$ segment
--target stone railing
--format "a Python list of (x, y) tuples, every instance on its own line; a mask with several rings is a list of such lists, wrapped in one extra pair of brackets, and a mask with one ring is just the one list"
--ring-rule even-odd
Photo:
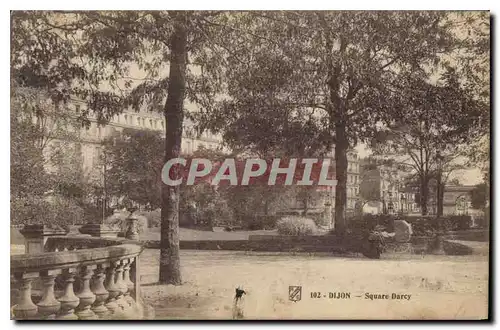
[(143, 248), (133, 240), (125, 239), (76, 236), (49, 236), (44, 242), (42, 252), (38, 252), (11, 256), (11, 318), (16, 319), (50, 319), (73, 320), (120, 319), (143, 319), (143, 308), (140, 298), (139, 256)]

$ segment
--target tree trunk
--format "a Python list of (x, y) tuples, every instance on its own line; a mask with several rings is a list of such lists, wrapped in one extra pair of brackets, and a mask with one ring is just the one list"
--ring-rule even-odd
[[(164, 110), (166, 125), (165, 162), (173, 158), (179, 157), (181, 145), (183, 124), (183, 106), (185, 91), (185, 82), (187, 47), (187, 34), (184, 13), (177, 13), (174, 31), (171, 38), (170, 71), (169, 76), (168, 95)], [(179, 251), (179, 205), (180, 191), (179, 186), (168, 186), (163, 183), (162, 188), (160, 262), (159, 276), (160, 283), (165, 284), (181, 285), (181, 281)], [(170, 175), (180, 178), (180, 167), (174, 168)]]
[(437, 217), (441, 217), (443, 216), (443, 212), (444, 206), (443, 208), (444, 192), (444, 186), (445, 186), (442, 181), (442, 174), (439, 174), (437, 182)]
[(346, 129), (345, 124), (340, 122), (335, 125), (336, 142), (335, 151), (335, 166), (336, 170), (335, 172), (337, 183), (335, 190), (335, 229), (340, 233), (344, 233), (346, 229), (346, 224), (345, 213), (347, 197), (346, 191), (347, 179), (347, 160), (348, 142), (346, 136)]

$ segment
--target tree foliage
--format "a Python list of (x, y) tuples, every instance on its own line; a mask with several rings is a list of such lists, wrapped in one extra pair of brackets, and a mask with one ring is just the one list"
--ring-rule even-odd
[[(401, 82), (408, 78), (425, 80), (429, 75), (429, 69), (439, 63), (448, 66), (453, 65), (443, 60), (443, 54), (452, 56), (458, 48), (469, 46), (467, 38), (456, 38), (454, 23), (445, 12), (261, 12), (241, 13), (220, 24), (225, 30), (225, 37), (234, 40), (227, 51), (230, 55), (223, 73), (231, 83), (228, 87), (226, 96), (217, 107), (207, 108), (199, 114), (209, 128), (226, 130), (226, 139), (236, 146), (243, 146), (260, 151), (288, 150), (293, 145), (292, 152), (316, 151), (325, 152), (335, 143), (337, 185), (336, 190), (335, 217), (339, 228), (343, 229), (346, 194), (347, 151), (359, 142), (368, 142), (375, 136), (383, 120), (405, 110), (396, 108), (395, 96), (406, 92), (408, 86)], [(217, 39), (212, 47), (221, 54), (228, 47)]]
[(487, 206), (486, 201), (487, 203), (487, 190), (489, 189), (486, 183), (480, 183), (479, 185), (478, 183), (470, 193), (472, 208), (477, 209), (483, 209)]

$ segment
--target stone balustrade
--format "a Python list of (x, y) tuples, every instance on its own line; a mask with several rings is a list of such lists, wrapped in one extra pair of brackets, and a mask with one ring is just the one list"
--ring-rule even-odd
[(143, 247), (130, 240), (113, 238), (54, 236), (47, 239), (42, 252), (11, 256), (12, 304), (11, 312), (13, 319), (97, 320), (102, 319), (139, 319), (143, 317), (140, 299), (139, 257)]

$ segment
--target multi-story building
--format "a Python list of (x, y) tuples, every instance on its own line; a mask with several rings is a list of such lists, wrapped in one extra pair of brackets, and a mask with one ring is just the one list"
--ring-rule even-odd
[[(313, 198), (309, 199), (307, 207), (304, 204), (304, 198), (302, 194), (296, 196), (296, 200), (292, 200), (286, 211), (291, 211), (300, 212), (307, 208), (307, 214), (324, 214), (324, 212), (333, 212), (335, 207), (335, 194), (336, 186), (326, 188), (324, 187), (317, 188), (312, 194)], [(356, 151), (350, 150), (347, 154), (348, 165), (347, 168), (347, 174), (346, 191), (347, 199), (345, 207), (347, 215), (353, 214), (359, 197), (359, 185), (360, 181), (359, 176), (359, 159)], [(331, 167), (335, 168), (335, 148), (327, 155), (331, 160)], [(330, 219), (331, 223), (325, 223), (325, 226), (334, 226), (334, 218), (332, 213)]]
[[(360, 165), (358, 155), (355, 150), (349, 150), (347, 154), (347, 159), (348, 163), (347, 170), (346, 195), (347, 195), (346, 208), (346, 213), (351, 214), (354, 212), (357, 202), (359, 198), (359, 187), (360, 181), (359, 177)], [(330, 195), (332, 207), (336, 206), (335, 205), (335, 187), (332, 187), (329, 195)], [(333, 158), (333, 162), (335, 162), (335, 148), (332, 152), (331, 157)]]
[[(127, 128), (150, 130), (164, 132), (165, 128), (165, 119), (162, 114), (157, 113), (145, 112), (124, 111), (123, 113), (116, 115), (105, 125), (99, 125), (95, 119), (91, 118), (89, 128), (82, 128), (80, 133), (82, 162), (84, 173), (89, 174), (94, 171), (99, 159), (102, 146), (102, 141), (106, 138), (122, 131)], [(200, 148), (225, 150), (222, 146), (222, 137), (209, 132), (205, 132), (201, 134), (196, 134), (190, 121), (185, 120), (181, 148), (181, 153), (190, 154)], [(73, 104), (76, 115), (81, 111), (79, 104)]]
[(405, 179), (410, 173), (396, 163), (378, 163), (374, 161), (365, 159), (362, 163), (360, 175), (361, 175), (360, 192), (360, 201), (363, 205), (363, 211), (373, 213), (387, 213), (391, 214), (398, 213), (414, 213), (418, 211), (414, 193), (410, 188), (405, 186)]

